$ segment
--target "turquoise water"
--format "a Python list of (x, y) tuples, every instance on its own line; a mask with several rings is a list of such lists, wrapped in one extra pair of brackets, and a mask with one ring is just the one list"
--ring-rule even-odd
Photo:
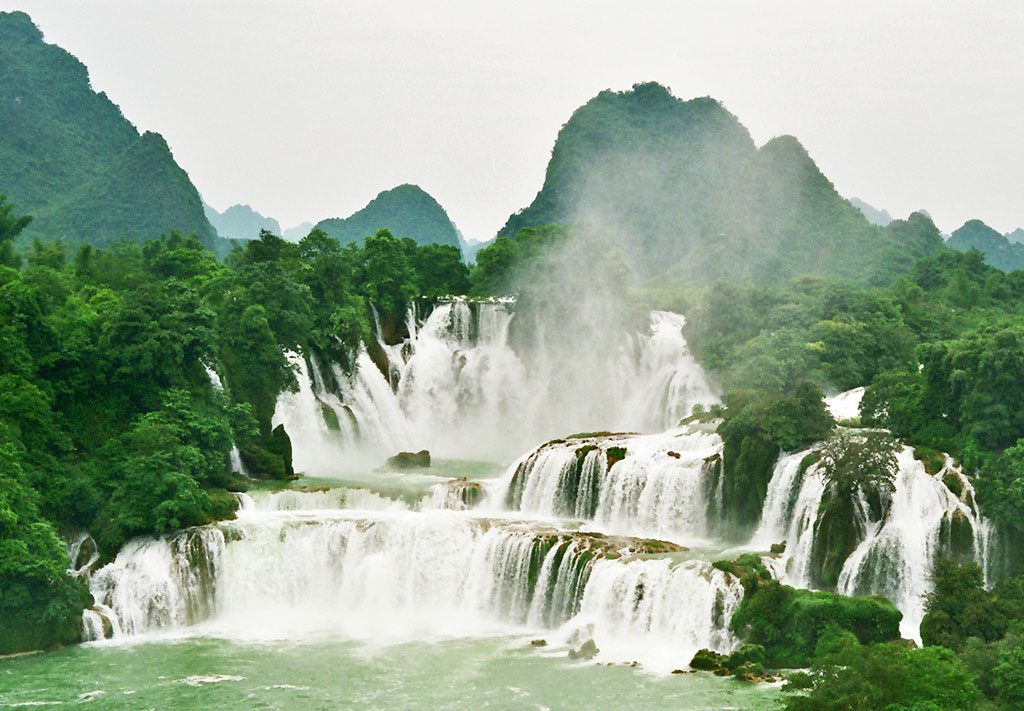
[(656, 676), (625, 666), (606, 667), (590, 662), (577, 662), (530, 646), (527, 638), (506, 637), (410, 643), (378, 648), (336, 639), (307, 642), (242, 643), (221, 639), (187, 638), (114, 645), (109, 643), (83, 645), (49, 653), (0, 659), (0, 707), (81, 705), (96, 709), (554, 709), (759, 709), (775, 707), (779, 696), (778, 686), (753, 685), (704, 673)]

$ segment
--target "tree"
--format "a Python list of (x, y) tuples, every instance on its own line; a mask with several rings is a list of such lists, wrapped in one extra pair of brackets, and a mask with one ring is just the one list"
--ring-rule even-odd
[(6, 195), (0, 194), (0, 266), (18, 266), (18, 260), (15, 256), (13, 246), (14, 239), (32, 222), (32, 217), (27, 215), (19, 216), (12, 215), (13, 207), (7, 200)]
[(858, 492), (891, 492), (895, 490), (894, 480), (897, 469), (897, 454), (901, 448), (900, 443), (884, 431), (856, 430), (839, 429), (819, 450), (819, 468), (835, 495), (845, 498), (853, 497)]
[(791, 711), (816, 711), (820, 709), (847, 709), (851, 711), (930, 709), (947, 709), (955, 711), (974, 707), (980, 695), (969, 674), (952, 651), (937, 646), (911, 650), (892, 644), (878, 644), (865, 648), (861, 653), (846, 656), (842, 665), (827, 663), (814, 665), (809, 674), (797, 678), (797, 683), (788, 685), (786, 690), (801, 692), (786, 699), (785, 706)]

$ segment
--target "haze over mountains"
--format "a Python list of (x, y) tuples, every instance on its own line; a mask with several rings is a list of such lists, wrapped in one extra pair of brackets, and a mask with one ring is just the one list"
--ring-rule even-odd
[(745, 127), (715, 99), (705, 97), (686, 101), (676, 98), (662, 85), (646, 82), (624, 92), (604, 91), (575, 112), (559, 133), (540, 193), (528, 207), (510, 217), (499, 234), (510, 236), (521, 228), (555, 222), (575, 222), (602, 226), (644, 275), (662, 274), (707, 284), (725, 277), (758, 281), (778, 280), (804, 273), (860, 279), (867, 273), (877, 274), (876, 263), (896, 269), (941, 246), (938, 230), (929, 221), (926, 229), (907, 231), (890, 226), (883, 229), (870, 224), (863, 213), (838, 194), (795, 137), (781, 136), (757, 148)]
[(1019, 241), (1024, 231), (1019, 229), (1012, 233), (1003, 235), (980, 220), (975, 219), (969, 221), (952, 233), (947, 243), (950, 247), (959, 251), (978, 250), (984, 255), (986, 263), (1005, 271), (1024, 269), (1024, 243)]
[[(540, 191), (530, 205), (510, 217), (498, 235), (511, 237), (521, 228), (557, 222), (596, 228), (646, 277), (709, 283), (725, 277), (766, 283), (805, 274), (857, 279), (900, 271), (919, 257), (943, 247), (940, 233), (925, 212), (900, 221), (860, 200), (842, 198), (796, 138), (782, 135), (758, 147), (740, 121), (711, 97), (681, 100), (660, 84), (644, 83), (622, 92), (604, 91), (576, 110), (558, 134)], [(47, 43), (26, 13), (0, 13), (0, 194), (7, 194), (17, 210), (35, 217), (24, 237), (105, 245), (120, 239), (148, 240), (173, 230), (194, 234), (221, 255), (230, 249), (230, 240), (255, 239), (263, 229), (292, 240), (301, 239), (315, 225), (308, 223), (283, 231), (278, 221), (246, 205), (234, 205), (221, 213), (201, 201), (200, 194), (158, 133), (140, 133), (104, 94), (92, 91), (86, 67), (63, 49)], [(384, 228), (422, 243), (458, 246), (468, 262), (483, 245), (465, 240), (441, 204), (417, 185), (404, 184), (382, 192), (353, 215), (320, 220), (315, 226), (347, 245)], [(1003, 269), (1024, 269), (1024, 229), (1004, 236), (974, 220), (955, 232), (948, 245), (956, 249), (980, 248), (990, 263)]]

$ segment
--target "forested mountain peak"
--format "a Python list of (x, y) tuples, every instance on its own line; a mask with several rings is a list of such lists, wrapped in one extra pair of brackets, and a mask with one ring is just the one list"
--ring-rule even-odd
[(987, 263), (1005, 271), (1024, 269), (1024, 245), (1010, 240), (1009, 236), (1000, 233), (979, 219), (972, 219), (953, 232), (948, 241), (949, 246), (959, 251), (967, 251), (975, 248), (984, 255)]
[(397, 236), (413, 238), (419, 245), (438, 244), (460, 247), (458, 232), (442, 206), (430, 195), (419, 186), (412, 184), (404, 184), (381, 192), (362, 209), (345, 218), (330, 218), (321, 221), (315, 226), (344, 244), (361, 242), (364, 238), (384, 228), (388, 229)]
[(217, 237), (203, 213), (201, 201), (187, 174), (177, 165), (164, 138), (154, 132), (141, 135), (104, 93), (93, 91), (86, 66), (62, 48), (45, 42), (41, 32), (24, 12), (0, 13), (0, 193), (7, 194), (18, 209), (33, 215), (35, 219), (23, 236), (65, 240), (74, 243), (104, 244), (123, 237), (144, 241), (174, 230), (197, 234), (208, 246), (215, 246)]
[[(559, 132), (540, 192), (529, 206), (510, 217), (498, 235), (512, 236), (522, 228), (552, 223), (592, 224), (613, 233), (620, 249), (643, 275), (707, 283), (726, 277), (768, 282), (805, 274), (876, 280), (879, 272), (870, 265), (896, 246), (888, 233), (868, 222), (863, 213), (842, 197), (795, 136), (779, 136), (758, 148), (742, 123), (714, 98), (679, 99), (660, 84), (644, 83), (622, 92), (603, 91), (574, 112)], [(727, 257), (736, 254), (746, 255), (742, 263)]]

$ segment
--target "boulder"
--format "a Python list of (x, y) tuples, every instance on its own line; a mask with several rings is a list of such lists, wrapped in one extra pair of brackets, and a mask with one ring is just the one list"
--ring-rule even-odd
[(570, 649), (569, 654), (570, 659), (592, 660), (600, 651), (593, 639), (588, 639), (581, 645), (579, 649), (575, 650)]
[(417, 452), (403, 452), (391, 457), (387, 461), (387, 466), (399, 469), (430, 468), (431, 462), (430, 452), (426, 450), (421, 450)]

